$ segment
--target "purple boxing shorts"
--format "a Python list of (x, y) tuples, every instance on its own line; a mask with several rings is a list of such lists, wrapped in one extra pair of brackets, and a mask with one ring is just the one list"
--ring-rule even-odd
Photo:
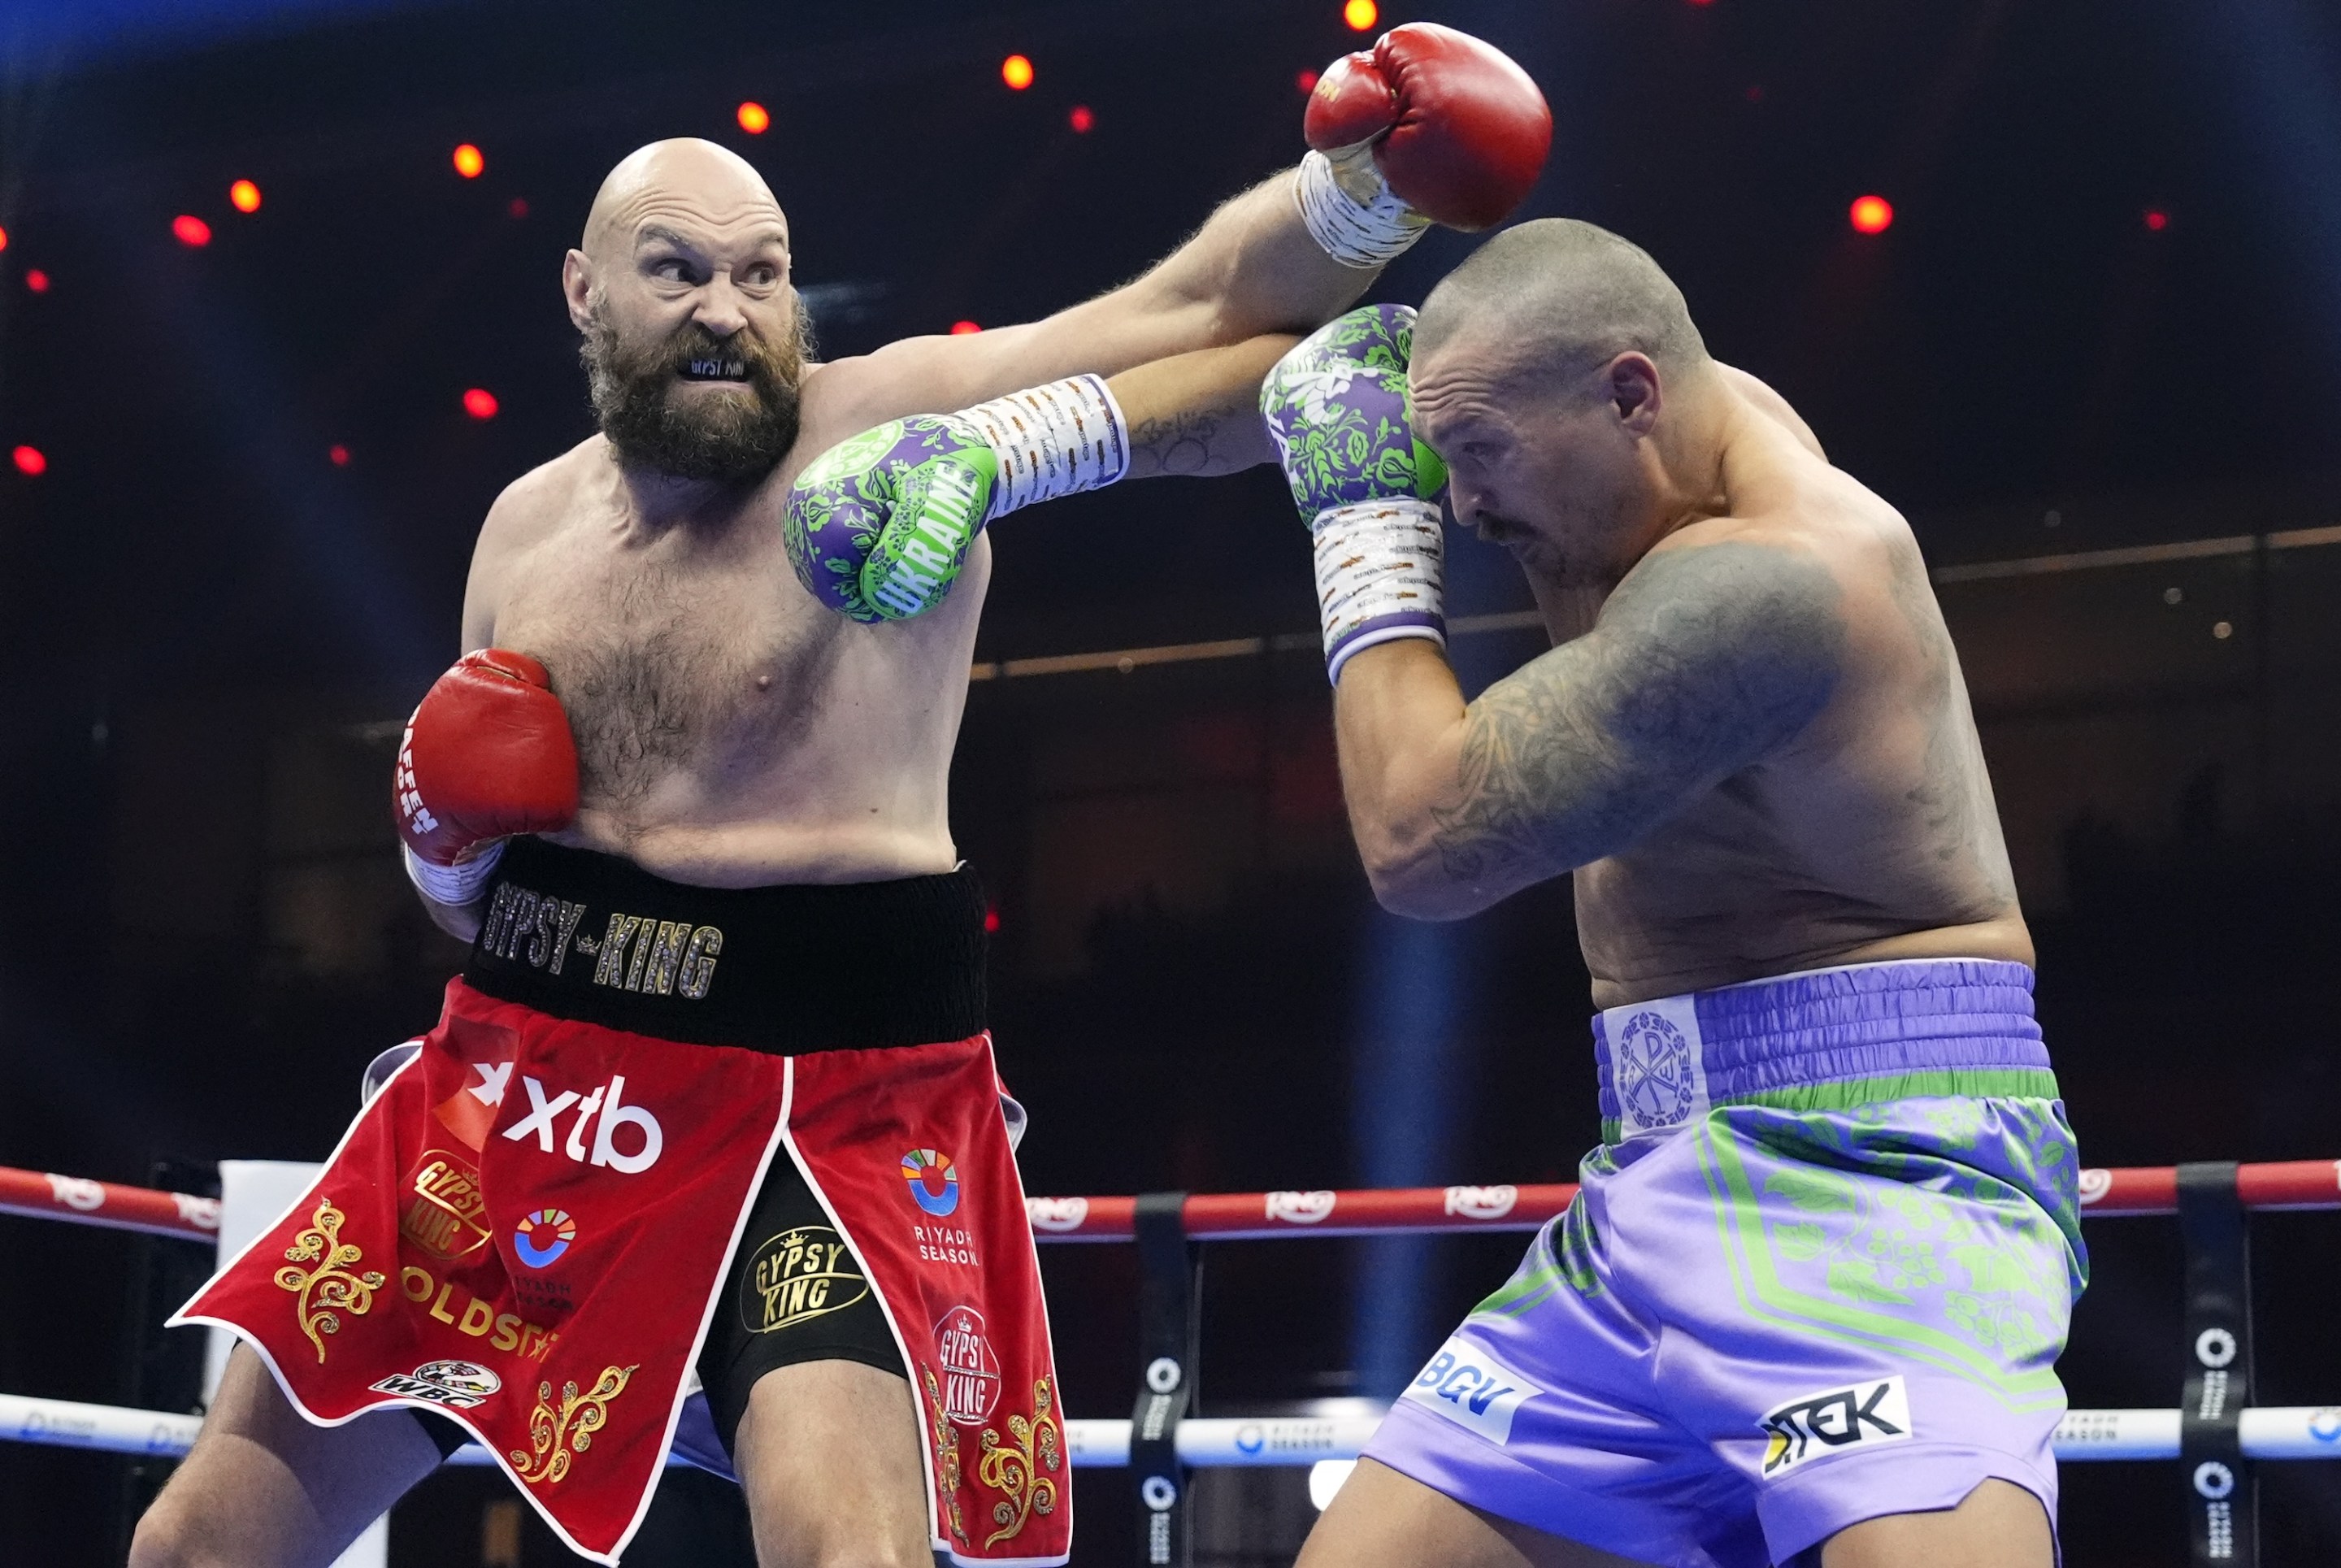
[(1472, 1312), (1404, 1393), (1366, 1452), (1370, 1457), (1484, 1512), (1662, 1568), (1754, 1568), (1789, 1563), (1863, 1519), (1954, 1506), (1987, 1477), (2007, 1480), (2057, 1509), (2051, 1436), (2067, 1406), (2054, 1367), (2087, 1266), (2079, 1233), (2077, 1154), (2032, 1011), (2030, 969), (2012, 963), (1961, 960), (1849, 965), (1611, 1009), (1595, 1020), (1605, 1143), (1583, 1159), (1579, 1198), (1538, 1236), (1513, 1278)]

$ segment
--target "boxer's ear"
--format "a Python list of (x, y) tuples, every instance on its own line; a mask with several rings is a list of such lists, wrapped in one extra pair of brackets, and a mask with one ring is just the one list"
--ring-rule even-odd
[(1611, 361), (1606, 371), (1606, 394), (1627, 434), (1637, 438), (1649, 435), (1664, 402), (1659, 371), (1651, 358), (1637, 351), (1627, 351)]
[(593, 278), (592, 262), (582, 250), (572, 248), (565, 255), (563, 265), (563, 289), (571, 320), (581, 333), (588, 331), (592, 324), (591, 295)]

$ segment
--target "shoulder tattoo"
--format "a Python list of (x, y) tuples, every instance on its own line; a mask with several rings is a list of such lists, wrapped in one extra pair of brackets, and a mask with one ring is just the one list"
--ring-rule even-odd
[(1614, 592), (1589, 634), (1551, 651), (1489, 689), (1467, 711), (1456, 805), (1434, 812), (1437, 843), (1449, 877), (1479, 884), (1492, 877), (1522, 884), (1619, 852), (1701, 793), (1792, 739), (1828, 702), (1842, 660), (1845, 629), (1838, 584), (1819, 563), (1800, 551), (1733, 542), (1659, 552), (1645, 559)]

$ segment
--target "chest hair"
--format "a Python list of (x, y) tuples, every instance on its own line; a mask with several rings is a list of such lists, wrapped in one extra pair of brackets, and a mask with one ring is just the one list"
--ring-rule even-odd
[(662, 783), (682, 773), (715, 784), (767, 771), (806, 734), (821, 714), (822, 688), (842, 651), (843, 622), (788, 615), (775, 589), (769, 596), (747, 591), (732, 574), (685, 573), (668, 565), (643, 563), (608, 583), (593, 616), (569, 622), (549, 660), (580, 748), (581, 794), (593, 806), (632, 817)]

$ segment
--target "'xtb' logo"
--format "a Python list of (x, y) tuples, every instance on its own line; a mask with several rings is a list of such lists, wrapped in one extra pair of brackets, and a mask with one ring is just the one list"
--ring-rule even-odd
[[(549, 1100), (539, 1079), (523, 1075), (521, 1081), (530, 1101), (530, 1114), (502, 1133), (504, 1139), (518, 1142), (534, 1135), (543, 1153), (554, 1153), (557, 1130), (554, 1120), (573, 1106), (577, 1111), (561, 1151), (572, 1161), (610, 1168), (623, 1174), (639, 1174), (655, 1164), (662, 1151), (662, 1131), (655, 1116), (645, 1109), (622, 1103), (626, 1078), (619, 1074), (583, 1097), (576, 1092), (565, 1091)], [(617, 1147), (618, 1129), (630, 1125), (640, 1134), (640, 1144), (630, 1153)], [(590, 1155), (585, 1143), (588, 1124), (594, 1124)]]

